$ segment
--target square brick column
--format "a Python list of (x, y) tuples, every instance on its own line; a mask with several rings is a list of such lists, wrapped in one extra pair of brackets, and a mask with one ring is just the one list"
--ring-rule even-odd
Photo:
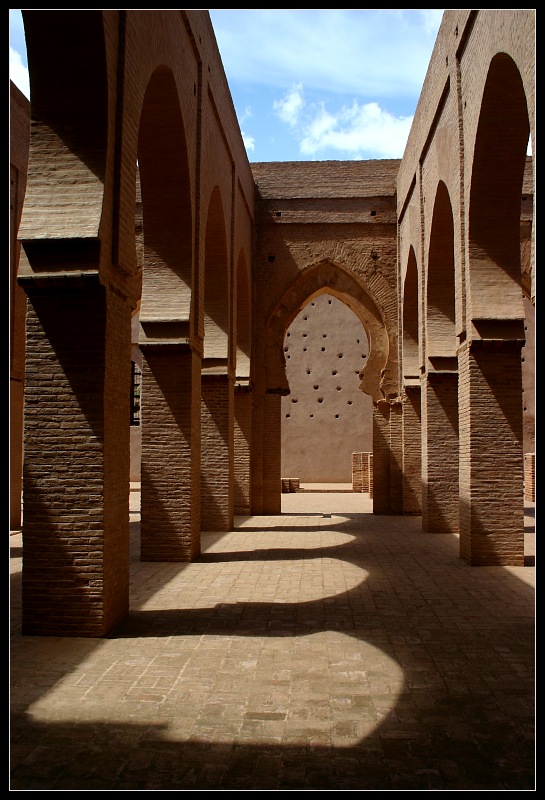
[(390, 407), (386, 401), (373, 405), (373, 514), (390, 514), (390, 442), (389, 427)]
[(234, 395), (234, 515), (249, 515), (251, 507), (250, 463), (251, 449), (252, 419), (252, 397), (250, 387), (245, 384), (236, 384)]
[(25, 386), (25, 426), (23, 490), (24, 498), (22, 605), (23, 634), (63, 636), (104, 636), (129, 612), (129, 469), (130, 457), (129, 412), (131, 379), (130, 344), (130, 308), (123, 298), (99, 285), (97, 274), (26, 279), (23, 283), (29, 297)]
[(253, 389), (251, 394), (252, 402), (251, 431), (250, 474), (250, 492), (251, 514), (258, 515), (263, 514), (263, 463), (264, 455), (263, 426), (264, 404), (264, 393)]
[(421, 385), (405, 386), (405, 394), (403, 406), (403, 514), (421, 515), (422, 511), (422, 487), (421, 434)]
[(389, 427), (390, 447), (390, 514), (403, 514), (403, 508), (403, 407), (401, 401), (390, 402), (390, 423)]
[(402, 452), (402, 404), (396, 401), (392, 402), (383, 400), (373, 406), (373, 514), (401, 514), (403, 510)]
[(459, 352), (460, 409), (460, 543), (461, 557), (468, 563), (474, 565), (501, 565), (522, 566), (524, 562), (524, 469), (523, 450), (521, 341), (477, 340), (464, 343)]
[(225, 371), (221, 374), (202, 373), (201, 432), (201, 525), (204, 531), (221, 531), (232, 530), (234, 526), (234, 384), (232, 378)]
[(429, 370), (424, 378), (422, 390), (422, 528), (425, 532), (448, 533), (459, 533), (459, 446), (458, 423), (458, 376), (456, 372), (437, 372)]
[(269, 393), (264, 396), (263, 443), (263, 514), (281, 514), (281, 508), (281, 395)]
[(158, 343), (141, 342), (142, 361), (141, 416), (142, 440), (141, 475), (141, 561), (190, 561), (200, 553), (200, 360), (188, 342)]

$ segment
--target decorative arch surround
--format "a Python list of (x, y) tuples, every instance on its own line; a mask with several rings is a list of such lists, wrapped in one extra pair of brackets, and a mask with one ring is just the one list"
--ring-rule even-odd
[(210, 198), (206, 227), (205, 250), (204, 332), (204, 359), (228, 359), (230, 289), (228, 253), (224, 210), (219, 188), (215, 186)]
[(440, 181), (438, 185), (433, 212), (430, 243), (426, 276), (426, 355), (432, 362), (435, 357), (456, 358), (455, 282), (454, 245), (454, 228), (452, 208), (448, 191), (444, 182)]
[(190, 178), (185, 131), (175, 82), (172, 72), (166, 67), (160, 67), (153, 73), (146, 90), (141, 114), (138, 144), (138, 160), (140, 177), (144, 233), (142, 298), (140, 316), (144, 339), (189, 337), (193, 261), (192, 254), (192, 220)]
[(365, 368), (360, 373), (361, 382), (360, 388), (376, 402), (385, 398), (389, 387), (384, 386), (383, 378), (389, 359), (389, 342), (382, 314), (373, 299), (359, 281), (343, 267), (328, 260), (319, 263), (304, 270), (289, 287), (276, 305), (267, 322), (265, 339), (266, 353), (267, 387), (269, 392), (286, 395), (290, 392), (286, 376), (283, 346), (285, 331), (305, 304), (321, 294), (330, 293), (346, 304), (360, 319), (367, 334), (369, 345), (369, 354)]
[(403, 314), (403, 375), (405, 380), (420, 379), (419, 334), (419, 303), (418, 280), (418, 268), (414, 249), (411, 245), (409, 253), (403, 289), (403, 304), (402, 308)]
[(471, 180), (469, 216), (470, 297), (469, 312), (477, 334), (486, 337), (487, 320), (520, 320), (524, 318), (521, 285), (520, 223), (522, 187), (530, 129), (526, 98), (520, 73), (514, 61), (504, 53), (498, 53), (491, 61), (485, 86), (479, 119)]

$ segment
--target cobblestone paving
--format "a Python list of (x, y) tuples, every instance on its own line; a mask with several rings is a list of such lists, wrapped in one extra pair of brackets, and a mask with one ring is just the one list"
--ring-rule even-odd
[(202, 555), (192, 564), (140, 563), (138, 496), (131, 492), (131, 614), (107, 639), (20, 636), (21, 533), (11, 535), (11, 707), (10, 790), (530, 790), (535, 789), (534, 708), (535, 629), (534, 625), (535, 531), (532, 508), (527, 510), (528, 565), (516, 568), (470, 567), (460, 559), (457, 536), (422, 533), (420, 518), (373, 515), (366, 495), (307, 493), (284, 495), (281, 516), (237, 517), (234, 532), (202, 534)]

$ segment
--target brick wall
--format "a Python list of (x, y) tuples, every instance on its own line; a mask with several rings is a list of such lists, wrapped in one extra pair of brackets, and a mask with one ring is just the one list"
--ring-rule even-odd
[(26, 295), (16, 282), (20, 250), (17, 235), (24, 200), (27, 174), (30, 130), (30, 107), (27, 99), (10, 80), (10, 271), (9, 275), (10, 287), (10, 530), (19, 530), (22, 522), (21, 494), (22, 490), (23, 434), (23, 405), (25, 346), (25, 321), (27, 305)]

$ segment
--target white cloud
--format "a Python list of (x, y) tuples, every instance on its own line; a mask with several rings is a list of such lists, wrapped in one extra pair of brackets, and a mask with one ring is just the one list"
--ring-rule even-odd
[[(228, 79), (247, 85), (267, 85), (282, 89), (299, 80), (309, 89), (357, 95), (363, 98), (394, 97), (409, 93), (419, 97), (443, 10), (317, 9), (217, 10), (209, 10)], [(248, 42), (251, 46), (241, 47), (241, 42)]]
[(302, 83), (293, 87), (282, 99), (273, 103), (273, 108), (279, 119), (286, 123), (291, 127), (295, 127), (299, 121), (304, 104)]
[(412, 116), (403, 116), (397, 117), (384, 110), (375, 102), (361, 104), (356, 100), (349, 106), (343, 106), (335, 111), (328, 110), (325, 102), (306, 104), (304, 97), (303, 86), (299, 84), (289, 91), (282, 100), (274, 102), (274, 109), (281, 120), (287, 124), (298, 142), (300, 152), (303, 156), (312, 158), (331, 150), (340, 158), (361, 158), (365, 157), (384, 158), (402, 158), (412, 120)]
[(241, 129), (241, 134), (245, 148), (249, 152), (254, 151), (255, 147), (255, 141), (254, 137), (248, 135), (243, 131)]
[(9, 68), (10, 78), (13, 82), (28, 99), (30, 99), (30, 90), (28, 69), (24, 64), (21, 55), (12, 48), (10, 46), (10, 59)]

